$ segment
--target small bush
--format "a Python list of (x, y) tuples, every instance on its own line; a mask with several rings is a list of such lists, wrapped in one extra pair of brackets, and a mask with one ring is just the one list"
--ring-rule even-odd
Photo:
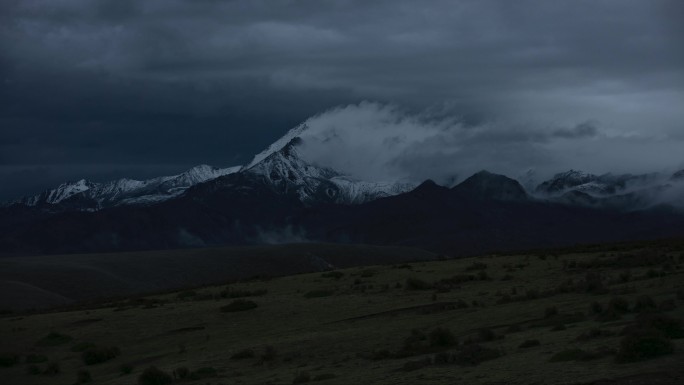
[(325, 278), (330, 278), (339, 279), (343, 277), (344, 275), (344, 273), (339, 271), (329, 271), (331, 272), (326, 272), (321, 274), (322, 277)]
[(656, 304), (652, 297), (646, 295), (642, 295), (636, 299), (634, 306), (634, 312), (640, 312), (651, 311), (656, 309)]
[(105, 362), (115, 358), (121, 354), (119, 347), (95, 347), (87, 350), (82, 353), (82, 359), (85, 365), (93, 365)]
[(554, 317), (554, 316), (558, 315), (558, 310), (554, 305), (553, 307), (549, 307), (545, 309), (544, 319), (545, 317), (546, 319)]
[(405, 362), (402, 367), (401, 370), (406, 371), (412, 371), (419, 370), (430, 365), (432, 361), (428, 358), (425, 359), (410, 361)]
[(0, 367), (11, 367), (15, 365), (19, 362), (19, 355), (14, 354), (10, 353), (0, 353)]
[(192, 290), (187, 290), (189, 291), (184, 291), (177, 294), (177, 298), (183, 300), (195, 297), (197, 294), (196, 292)]
[(255, 356), (255, 352), (251, 349), (245, 349), (240, 351), (233, 354), (230, 358), (232, 360), (240, 360), (254, 358)]
[(331, 290), (319, 289), (321, 290), (313, 290), (306, 293), (304, 295), (305, 298), (316, 298), (329, 297), (331, 296), (335, 293)]
[(264, 351), (260, 358), (262, 362), (265, 361), (273, 361), (277, 357), (277, 353), (276, 349), (272, 346), (269, 345), (264, 348)]
[(443, 328), (436, 328), (429, 333), (429, 343), (430, 347), (439, 347), (441, 348), (454, 346), (458, 343), (457, 339), (450, 330)]
[(165, 372), (159, 369), (154, 366), (151, 366), (143, 371), (143, 372), (138, 378), (138, 385), (163, 385), (172, 384), (173, 380), (172, 376)]
[(519, 345), (519, 348), (528, 348), (538, 346), (540, 345), (540, 341), (536, 340), (527, 340), (525, 341)]
[(434, 286), (427, 282), (417, 278), (407, 278), (404, 287), (408, 290), (431, 290)]
[(134, 368), (132, 364), (121, 364), (119, 368), (121, 375), (127, 375), (131, 374)]
[(486, 267), (488, 267), (486, 263), (479, 262), (475, 262), (468, 266), (467, 266), (465, 270), (468, 271), (483, 270), (488, 268)]
[(577, 337), (577, 340), (588, 340), (606, 337), (612, 336), (614, 334), (613, 333), (607, 330), (605, 330), (597, 328), (593, 328), (581, 334)]
[(268, 293), (268, 290), (264, 289), (250, 290), (231, 290), (229, 287), (220, 293), (220, 297), (234, 299), (247, 297), (258, 296), (262, 296)]
[(28, 363), (40, 363), (48, 361), (48, 359), (46, 356), (37, 354), (30, 354), (26, 356), (25, 362)]
[(677, 307), (676, 301), (673, 299), (666, 299), (661, 302), (658, 306), (658, 310), (661, 311), (671, 311), (676, 309)]
[(49, 364), (48, 365), (43, 372), (44, 375), (49, 375), (51, 376), (59, 374), (61, 372), (59, 363), (57, 362), (53, 362)]
[(208, 378), (217, 377), (218, 373), (216, 369), (212, 367), (203, 367), (190, 372), (189, 377), (192, 380), (198, 380)]
[(548, 360), (551, 362), (578, 361), (586, 361), (592, 359), (594, 356), (590, 353), (582, 349), (568, 349), (555, 354)]
[(294, 384), (299, 384), (308, 382), (312, 379), (309, 373), (305, 371), (304, 371), (297, 373), (292, 382)]
[(612, 297), (608, 304), (608, 308), (616, 311), (620, 313), (629, 313), (629, 304), (627, 300), (625, 298), (621, 297)]
[(486, 342), (493, 341), (497, 339), (497, 337), (493, 330), (492, 330), (488, 328), (485, 328), (478, 330), (478, 333), (477, 340), (481, 342)]
[(29, 365), (27, 368), (27, 374), (32, 375), (38, 375), (42, 372), (39, 366), (34, 364), (33, 365)]
[(186, 367), (179, 367), (173, 371), (173, 377), (180, 380), (187, 379), (190, 375), (190, 370)]
[(46, 347), (53, 346), (57, 346), (62, 345), (69, 342), (73, 339), (72, 337), (67, 335), (55, 332), (51, 332), (36, 343), (36, 346)]
[(86, 370), (79, 370), (77, 373), (77, 379), (76, 383), (79, 384), (84, 384), (92, 382), (92, 376), (90, 372)]
[(79, 342), (72, 346), (70, 350), (73, 352), (82, 352), (91, 348), (95, 348), (97, 346), (96, 345), (90, 342)]
[(333, 379), (337, 377), (335, 374), (331, 373), (321, 373), (323, 374), (319, 374), (313, 377), (313, 381), (321, 381), (331, 379)]
[(664, 314), (652, 313), (654, 314), (645, 314), (639, 315), (636, 319), (636, 327), (643, 329), (654, 329), (662, 333), (665, 337), (675, 339), (684, 338), (684, 327), (682, 321), (678, 319), (676, 319)]
[(632, 331), (621, 340), (617, 358), (618, 362), (633, 362), (645, 360), (673, 353), (674, 349), (672, 343), (659, 331), (652, 329), (637, 329)]
[(462, 365), (475, 366), (485, 361), (491, 360), (500, 357), (500, 353), (496, 350), (484, 347), (478, 344), (471, 344), (463, 346), (461, 350), (455, 353), (453, 359), (455, 363)]
[(361, 277), (363, 278), (367, 278), (375, 276), (377, 273), (378, 272), (374, 269), (364, 269), (361, 273)]
[(248, 300), (241, 299), (237, 299), (226, 305), (220, 308), (221, 312), (234, 312), (245, 311), (253, 309), (259, 306), (255, 302)]

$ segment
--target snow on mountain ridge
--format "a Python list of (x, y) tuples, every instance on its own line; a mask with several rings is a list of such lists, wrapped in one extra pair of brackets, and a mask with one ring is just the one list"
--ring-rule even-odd
[(220, 169), (205, 165), (200, 165), (180, 174), (169, 176), (158, 177), (142, 181), (125, 178), (102, 183), (91, 182), (84, 179), (74, 182), (63, 183), (55, 189), (47, 190), (37, 195), (22, 198), (10, 203), (29, 206), (56, 205), (64, 202), (69, 199), (77, 197), (94, 202), (94, 207), (85, 207), (89, 210), (97, 209), (125, 204), (131, 204), (157, 202), (173, 198), (183, 193), (189, 187), (215, 178), (237, 172), (242, 166)]
[(266, 149), (254, 156), (253, 160), (249, 163), (241, 168), (241, 172), (242, 171), (249, 169), (260, 163), (271, 155), (282, 150), (285, 147), (294, 139), (299, 137), (304, 131), (308, 129), (307, 123), (303, 123), (298, 126), (290, 130), (282, 137), (267, 147)]

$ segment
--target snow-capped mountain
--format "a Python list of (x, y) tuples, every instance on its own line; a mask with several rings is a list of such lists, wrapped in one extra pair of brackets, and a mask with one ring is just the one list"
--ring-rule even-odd
[(164, 201), (178, 196), (194, 185), (237, 172), (241, 168), (240, 166), (221, 169), (205, 165), (200, 165), (178, 175), (159, 177), (143, 181), (128, 179), (121, 179), (103, 183), (91, 182), (83, 179), (75, 182), (64, 183), (54, 189), (47, 190), (37, 195), (22, 198), (10, 203), (33, 207), (57, 205), (69, 205), (82, 210), (94, 210), (121, 205), (140, 204), (146, 204)]
[(556, 175), (551, 179), (540, 184), (535, 191), (538, 197), (567, 205), (614, 209), (631, 211), (646, 209), (664, 204), (680, 208), (684, 203), (678, 193), (684, 185), (684, 171), (677, 172), (668, 178), (665, 174), (653, 173), (636, 175), (632, 174), (613, 174), (595, 175), (573, 170)]
[(571, 170), (566, 172), (557, 174), (551, 179), (542, 183), (536, 188), (536, 192), (543, 195), (553, 197), (561, 196), (569, 192), (580, 192), (588, 194), (592, 196), (602, 197), (628, 193), (633, 191), (652, 186), (658, 182), (661, 176), (657, 173), (636, 175), (630, 174), (621, 174), (617, 175), (610, 173), (600, 175), (596, 175), (575, 170)]
[(263, 182), (281, 193), (289, 193), (296, 194), (300, 201), (306, 204), (328, 203), (345, 204), (359, 204), (380, 198), (399, 194), (415, 188), (415, 184), (404, 182), (371, 182), (357, 180), (326, 167), (315, 166), (303, 160), (297, 148), (302, 144), (302, 140), (298, 135), (307, 127), (303, 125), (290, 131), (284, 138), (290, 139), (286, 142), (282, 139), (272, 145), (265, 151), (257, 155), (250, 165), (242, 168), (241, 172), (257, 175)]
[[(152, 204), (181, 196), (190, 187), (232, 174), (241, 173), (250, 175), (276, 192), (282, 194), (294, 194), (302, 202), (308, 205), (324, 203), (345, 204), (359, 204), (380, 198), (396, 195), (413, 189), (415, 184), (407, 182), (372, 182), (358, 180), (326, 167), (311, 164), (303, 159), (298, 151), (302, 141), (300, 135), (309, 127), (304, 124), (296, 127), (253, 158), (247, 165), (220, 169), (205, 165), (195, 167), (181, 174), (144, 180), (121, 179), (104, 183), (97, 183), (85, 180), (63, 184), (55, 188), (34, 196), (25, 197), (10, 203), (33, 207), (43, 207), (50, 208), (58, 205), (60, 209), (90, 211), (114, 206)], [(232, 185), (224, 188), (240, 188)]]

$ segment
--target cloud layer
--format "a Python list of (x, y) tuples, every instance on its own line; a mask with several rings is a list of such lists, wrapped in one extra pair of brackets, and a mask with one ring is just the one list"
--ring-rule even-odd
[[(634, 173), (657, 171), (672, 172), (679, 164), (671, 162), (682, 154), (676, 155), (683, 143), (667, 141), (656, 137), (611, 134), (592, 121), (582, 122), (570, 127), (553, 127), (497, 121), (469, 123), (464, 119), (432, 110), (411, 113), (396, 106), (377, 103), (364, 102), (359, 104), (335, 108), (310, 118), (305, 122), (308, 128), (301, 136), (304, 140), (302, 154), (308, 161), (339, 170), (359, 179), (375, 180), (390, 179), (407, 179), (419, 182), (428, 178), (447, 184), (455, 182), (483, 169), (501, 173), (514, 177), (521, 177), (529, 170), (533, 170), (535, 178), (543, 179), (558, 171), (573, 167), (597, 174), (609, 172)], [(651, 154), (650, 158), (642, 158), (639, 153)]]
[[(679, 0), (626, 1), (462, 0), (384, 0), (282, 1), (250, 0), (220, 1), (202, 0), (7, 0), (0, 6), (0, 179), (14, 188), (0, 188), (0, 199), (38, 186), (28, 175), (47, 175), (42, 180), (75, 179), (85, 175), (100, 180), (114, 175), (136, 177), (175, 172), (202, 162), (225, 166), (247, 162), (254, 154), (301, 121), (333, 107), (374, 99), (381, 105), (339, 109), (334, 118), (350, 121), (394, 119), (403, 141), (390, 146), (397, 136), (391, 133), (383, 147), (392, 175), (443, 174), (429, 169), (456, 160), (464, 170), (502, 165), (525, 166), (543, 160), (562, 168), (662, 167), (681, 162), (684, 138), (684, 51), (682, 47), (684, 4)], [(317, 116), (322, 124), (333, 117), (330, 113)], [(416, 125), (422, 127), (414, 134), (405, 133)]]

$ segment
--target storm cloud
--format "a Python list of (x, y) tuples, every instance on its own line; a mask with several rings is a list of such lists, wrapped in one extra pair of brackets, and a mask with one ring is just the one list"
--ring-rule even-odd
[[(306, 151), (313, 160), (343, 167), (360, 178), (442, 178), (488, 167), (515, 176), (531, 167), (547, 173), (573, 167), (595, 172), (636, 171), (681, 167), (684, 160), (684, 95), (683, 2), (675, 0), (625, 1), (619, 0), (556, 2), (537, 0), (508, 1), (440, 0), (332, 1), (48, 0), (6, 0), (0, 6), (0, 200), (31, 192), (65, 179), (135, 177), (170, 174), (201, 163), (229, 166), (248, 162), (252, 155), (307, 118), (326, 136), (333, 126), (341, 139)], [(371, 167), (344, 163), (342, 152), (366, 143), (354, 151)], [(372, 160), (370, 144), (378, 144)], [(311, 136), (309, 144), (323, 139)]]

